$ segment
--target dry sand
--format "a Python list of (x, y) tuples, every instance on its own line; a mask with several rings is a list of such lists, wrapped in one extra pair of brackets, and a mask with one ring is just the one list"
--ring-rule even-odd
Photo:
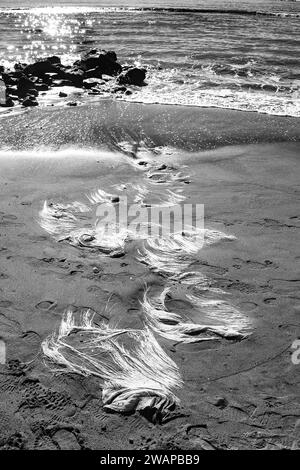
[[(180, 369), (184, 383), (178, 394), (182, 404), (164, 425), (154, 425), (138, 414), (126, 416), (104, 412), (101, 405), (101, 391), (97, 378), (84, 378), (73, 374), (54, 376), (44, 364), (40, 346), (42, 340), (58, 326), (64, 309), (71, 304), (78, 309), (87, 306), (101, 313), (109, 298), (114, 307), (107, 312), (109, 319), (125, 327), (142, 328), (140, 304), (145, 284), (163, 287), (164, 279), (136, 261), (136, 245), (130, 243), (123, 258), (112, 259), (53, 240), (38, 224), (38, 213), (45, 199), (67, 201), (84, 200), (84, 195), (97, 188), (108, 190), (116, 183), (139, 182), (144, 176), (144, 169), (133, 166), (125, 156), (103, 150), (65, 150), (55, 153), (49, 147), (98, 145), (103, 142), (102, 116), (97, 126), (96, 112), (83, 108), (64, 111), (70, 116), (62, 120), (62, 111), (25, 114), (2, 121), (2, 148), (16, 149), (9, 152), (0, 151), (0, 425), (0, 449), (191, 449), (296, 448), (300, 446), (300, 412), (299, 367), (291, 362), (292, 343), (299, 335), (300, 303), (300, 275), (296, 268), (299, 257), (299, 142), (283, 142), (298, 139), (297, 120), (229, 112), (231, 124), (224, 119), (224, 111), (183, 109), (181, 119), (187, 122), (178, 134), (175, 117), (164, 127), (152, 122), (156, 107), (149, 107), (143, 118), (148, 127), (148, 134), (155, 145), (173, 145), (169, 154), (155, 157), (158, 162), (172, 162), (177, 166), (186, 165), (191, 181), (183, 188), (188, 202), (205, 203), (205, 226), (235, 235), (238, 239), (202, 249), (195, 260), (195, 267), (215, 281), (216, 286), (224, 288), (230, 299), (252, 322), (252, 334), (241, 342), (215, 341), (186, 345), (158, 340)], [(106, 136), (108, 147), (117, 149), (122, 136), (118, 125)], [(140, 124), (142, 117), (136, 120), (136, 130), (128, 123), (132, 140), (146, 128)], [(211, 116), (206, 125), (188, 127), (193, 115), (203, 122), (205, 114)], [(29, 149), (38, 144), (47, 145), (48, 151), (40, 154)], [(227, 140), (215, 138), (222, 130), (232, 145), (225, 147)], [(136, 115), (143, 116), (142, 107), (137, 107)], [(167, 107), (161, 108), (161, 114), (169, 115)], [(250, 124), (239, 124), (244, 116)], [(209, 145), (217, 149), (200, 151)], [(129, 109), (125, 104), (122, 120)], [(83, 128), (75, 132), (78, 121)], [(244, 141), (261, 143), (241, 145)], [(178, 302), (178, 309), (186, 308)], [(204, 137), (199, 139), (199, 128)]]

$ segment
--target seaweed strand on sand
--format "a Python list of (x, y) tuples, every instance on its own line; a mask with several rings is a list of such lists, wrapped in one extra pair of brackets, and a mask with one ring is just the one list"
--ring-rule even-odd
[[(170, 287), (166, 287), (159, 296), (153, 297), (149, 297), (149, 289), (145, 289), (143, 300), (141, 303), (146, 323), (154, 332), (167, 339), (178, 342), (189, 343), (212, 340), (216, 340), (223, 338), (230, 340), (240, 340), (245, 338), (249, 332), (249, 327), (248, 320), (234, 307), (225, 301), (219, 300), (212, 300), (192, 295), (187, 295), (187, 299), (190, 304), (190, 309), (198, 309), (199, 322), (185, 321), (180, 314), (168, 310), (165, 304), (166, 298), (170, 293)], [(209, 323), (209, 318), (214, 321), (217, 320), (220, 324)], [(201, 316), (204, 317), (201, 322)]]
[(213, 244), (223, 240), (234, 240), (235, 237), (216, 230), (191, 228), (179, 233), (172, 234), (166, 237), (150, 238), (146, 240), (142, 250), (139, 250), (137, 259), (150, 267), (155, 272), (165, 275), (179, 276), (184, 271), (195, 261), (194, 256), (203, 246)]
[(105, 230), (94, 224), (88, 224), (87, 219), (81, 220), (75, 213), (89, 212), (90, 208), (84, 204), (75, 202), (66, 205), (53, 203), (48, 204), (46, 200), (43, 207), (39, 214), (39, 223), (42, 228), (53, 236), (58, 241), (67, 241), (73, 245), (82, 247), (99, 249), (103, 254), (107, 254), (111, 256), (121, 256), (124, 252), (125, 241), (127, 236), (127, 231), (122, 230), (118, 231), (114, 230), (114, 236), (108, 235)]
[(82, 313), (77, 322), (74, 313), (70, 309), (64, 314), (58, 331), (46, 338), (42, 344), (43, 353), (51, 364), (56, 364), (53, 372), (71, 372), (83, 375), (94, 375), (102, 379), (102, 397), (104, 409), (124, 413), (133, 412), (137, 410), (142, 413), (147, 412), (157, 419), (166, 415), (180, 402), (174, 394), (173, 390), (181, 386), (182, 382), (177, 366), (162, 349), (149, 329), (140, 330), (134, 329), (121, 329), (113, 328), (103, 321), (99, 323), (94, 322), (95, 311), (87, 310)]

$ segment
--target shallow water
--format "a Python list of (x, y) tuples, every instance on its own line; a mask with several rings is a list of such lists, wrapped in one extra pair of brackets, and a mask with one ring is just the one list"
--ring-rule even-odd
[(300, 2), (263, 1), (222, 2), (217, 0), (196, 2), (192, 0), (187, 2), (171, 1), (136, 2), (130, 0), (112, 3), (107, 1), (53, 2), (54, 7), (41, 7), (39, 1), (14, 2), (12, 9), (11, 2), (0, 0), (0, 64), (11, 65), (18, 61), (29, 62), (39, 57), (54, 54), (62, 56), (65, 63), (71, 63), (82, 53), (96, 46), (115, 50), (121, 63), (131, 62), (148, 68), (147, 82), (148, 86), (134, 91), (126, 100), (155, 103), (182, 104), (196, 106), (216, 107), (256, 111), (278, 115), (300, 116), (299, 98), (300, 66), (298, 55), (300, 41), (299, 32)]

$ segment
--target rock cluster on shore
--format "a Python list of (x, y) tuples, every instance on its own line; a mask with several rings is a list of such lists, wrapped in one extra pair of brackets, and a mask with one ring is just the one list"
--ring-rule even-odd
[[(12, 107), (15, 103), (19, 103), (26, 107), (37, 106), (39, 93), (44, 92), (53, 87), (70, 86), (87, 90), (91, 93), (96, 95), (101, 93), (101, 88), (105, 87), (105, 92), (131, 94), (130, 90), (126, 86), (141, 86), (145, 85), (146, 70), (141, 68), (120, 65), (117, 60), (117, 56), (115, 52), (96, 49), (92, 49), (87, 53), (82, 56), (80, 60), (75, 61), (72, 66), (66, 66), (61, 63), (61, 59), (57, 56), (53, 56), (40, 59), (31, 64), (19, 63), (15, 64), (14, 70), (7, 70), (2, 66), (0, 66), (0, 74), (6, 86), (6, 102), (3, 106)], [(59, 97), (66, 97), (65, 93), (61, 92)], [(111, 86), (107, 87), (107, 83), (111, 80)]]

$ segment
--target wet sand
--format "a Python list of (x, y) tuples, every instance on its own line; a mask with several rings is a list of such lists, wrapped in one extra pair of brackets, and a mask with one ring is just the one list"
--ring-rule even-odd
[(170, 146), (194, 152), (228, 145), (290, 141), (299, 141), (300, 137), (299, 123), (298, 118), (274, 116), (263, 114), (212, 108), (199, 108), (191, 106), (149, 105), (111, 100), (101, 100), (100, 105), (94, 104), (87, 104), (76, 107), (57, 107), (40, 109), (36, 108), (21, 112), (18, 116), (9, 116), (0, 118), (0, 143), (2, 147), (19, 150), (44, 146), (48, 148), (60, 148), (64, 146), (74, 146), (82, 148), (92, 148), (105, 146), (112, 150), (119, 150), (119, 143), (123, 141), (134, 143), (137, 151), (143, 140), (148, 148), (154, 146)]
[[(299, 138), (295, 120), (247, 114), (250, 125), (240, 124), (241, 113), (223, 112), (232, 118), (226, 122), (220, 110), (198, 110), (198, 121), (192, 120), (196, 110), (184, 109), (181, 114), (182, 128), (175, 118), (167, 118), (174, 108), (162, 108), (158, 117), (153, 106), (145, 114), (137, 106), (135, 128), (128, 119), (128, 104), (118, 122), (127, 121), (127, 131), (121, 136), (121, 126), (106, 125), (107, 135), (102, 133), (108, 111), (105, 107), (102, 114), (90, 107), (67, 110), (51, 112), (25, 114), (0, 121), (2, 146), (14, 150), (0, 153), (0, 182), (2, 190), (0, 205), (1, 236), (0, 241), (0, 360), (0, 395), (0, 447), (6, 449), (190, 449), (297, 448), (300, 444), (299, 423), (300, 403), (298, 367), (291, 362), (292, 343), (299, 335), (300, 301), (299, 290), (300, 276), (297, 272), (300, 218), (299, 209), (299, 142), (283, 142)], [(116, 153), (120, 141), (142, 136), (147, 126), (146, 144), (173, 146), (168, 153), (154, 154), (143, 151), (140, 156), (185, 168), (190, 177), (183, 190), (188, 202), (205, 204), (205, 227), (237, 236), (233, 242), (224, 241), (202, 249), (196, 257), (194, 267), (214, 281), (214, 285), (225, 290), (231, 303), (242, 311), (251, 323), (252, 333), (247, 339), (237, 342), (227, 341), (181, 344), (158, 338), (160, 344), (179, 367), (184, 386), (177, 392), (182, 404), (163, 425), (154, 425), (137, 413), (126, 416), (104, 412), (101, 403), (101, 391), (97, 377), (86, 378), (73, 374), (54, 376), (45, 365), (40, 343), (59, 325), (64, 309), (71, 304), (76, 310), (86, 306), (102, 313), (108, 301), (113, 307), (104, 311), (110, 321), (125, 328), (143, 328), (140, 302), (146, 284), (157, 288), (164, 286), (165, 279), (136, 260), (136, 244), (129, 244), (123, 257), (114, 259), (55, 240), (38, 225), (38, 215), (45, 199), (65, 201), (84, 200), (85, 194), (100, 187), (109, 192), (114, 184), (141, 181), (147, 169), (131, 164), (130, 154)], [(65, 150), (55, 153), (48, 149), (69, 146), (93, 146), (94, 150)], [(47, 145), (48, 151), (40, 154), (29, 149), (38, 145)], [(115, 151), (95, 149), (100, 143)]]

